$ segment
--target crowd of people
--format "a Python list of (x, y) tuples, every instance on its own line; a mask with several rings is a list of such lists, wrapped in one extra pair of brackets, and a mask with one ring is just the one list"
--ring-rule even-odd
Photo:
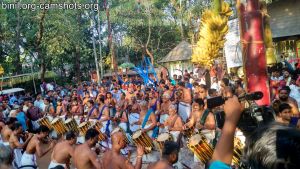
[[(84, 82), (74, 85), (59, 86), (53, 83), (41, 85), (41, 93), (34, 95), (30, 93), (23, 95), (0, 95), (0, 128), (1, 132), (0, 151), (0, 168), (38, 168), (36, 157), (40, 158), (51, 151), (51, 161), (49, 161), (49, 168), (69, 168), (73, 166), (78, 169), (103, 168), (141, 168), (153, 151), (159, 150), (160, 155), (148, 163), (148, 168), (156, 169), (173, 168), (188, 168), (189, 166), (182, 161), (179, 154), (182, 147), (187, 147), (186, 143), (195, 133), (201, 133), (209, 145), (214, 148), (210, 161), (204, 162), (199, 159), (195, 151), (195, 163), (212, 169), (233, 167), (290, 169), (299, 168), (300, 156), (300, 130), (299, 110), (300, 100), (300, 78), (296, 71), (292, 72), (285, 67), (282, 71), (272, 68), (270, 78), (270, 87), (272, 91), (272, 110), (274, 110), (274, 121), (262, 126), (245, 138), (237, 126), (241, 115), (247, 104), (238, 100), (238, 96), (246, 94), (243, 82), (238, 76), (211, 76), (208, 83), (200, 77), (186, 71), (180, 76), (175, 75), (171, 78), (167, 76), (153, 83), (145, 84), (142, 78), (138, 76), (120, 78), (102, 79), (101, 83)], [(102, 124), (100, 129), (92, 127), (85, 132), (83, 141), (78, 141), (79, 134), (74, 130), (66, 131), (62, 137), (46, 125), (40, 123), (41, 119), (47, 117), (51, 121), (57, 117), (65, 121), (71, 118), (75, 119), (78, 125), (88, 121), (98, 122)], [(134, 135), (139, 132), (145, 137), (149, 137), (153, 142), (157, 141), (160, 135), (168, 132), (168, 137), (161, 142), (163, 146), (149, 150), (143, 144), (138, 144)], [(232, 164), (235, 137), (243, 142), (243, 154), (240, 158), (240, 165)], [(207, 106), (207, 100), (220, 96), (228, 100), (222, 105), (208, 111)], [(223, 124), (220, 126), (217, 116), (218, 112), (224, 112)], [(133, 162), (129, 157), (133, 150), (137, 159)], [(99, 140), (99, 134), (105, 135), (105, 140)], [(41, 145), (48, 142), (47, 147)]]

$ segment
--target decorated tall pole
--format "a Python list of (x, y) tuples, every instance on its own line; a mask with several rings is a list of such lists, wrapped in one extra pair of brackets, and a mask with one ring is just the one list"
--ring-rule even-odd
[(264, 96), (261, 100), (257, 101), (257, 105), (269, 105), (271, 101), (270, 100), (270, 94), (266, 63), (264, 40), (262, 14), (259, 7), (259, 0), (247, 0), (246, 13), (246, 21), (248, 28), (247, 32), (244, 34), (243, 43), (246, 44), (246, 54), (244, 63), (247, 87), (248, 92), (260, 91), (263, 92)]

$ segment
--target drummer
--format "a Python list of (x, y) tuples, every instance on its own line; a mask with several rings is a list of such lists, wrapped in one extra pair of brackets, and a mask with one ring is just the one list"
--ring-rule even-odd
[(104, 133), (105, 133), (109, 136), (110, 135), (110, 131), (112, 131), (112, 127), (110, 119), (110, 114), (108, 106), (104, 103), (105, 100), (103, 96), (101, 98), (100, 96), (98, 100), (99, 104), (99, 108), (98, 111), (99, 111), (98, 115), (97, 120), (99, 120), (102, 124), (101, 132)]
[(71, 114), (74, 116), (81, 116), (83, 113), (82, 106), (79, 104), (77, 99), (73, 99), (72, 101), (71, 110)]
[(140, 106), (141, 110), (139, 119), (140, 120), (133, 124), (137, 124), (141, 125), (142, 131), (147, 133), (149, 137), (153, 138), (153, 130), (156, 126), (156, 122), (157, 124), (156, 118), (153, 112), (154, 111), (148, 110), (148, 102), (146, 101), (141, 101)]
[(50, 169), (59, 166), (61, 166), (65, 168), (70, 168), (70, 158), (74, 156), (74, 150), (73, 146), (76, 142), (76, 136), (74, 132), (73, 131), (69, 131), (71, 132), (66, 133), (66, 139), (63, 141), (62, 141), (55, 145), (55, 146), (51, 155), (51, 161), (48, 168)]
[(165, 123), (165, 122), (169, 116), (169, 108), (171, 104), (170, 97), (171, 96), (167, 93), (163, 94), (162, 98), (162, 102), (160, 112), (159, 110), (160, 117), (160, 121), (159, 121), (161, 124)]
[(179, 135), (182, 130), (183, 126), (183, 122), (181, 118), (177, 113), (177, 108), (176, 106), (171, 104), (168, 108), (169, 110), (169, 116), (163, 124), (158, 123), (158, 127), (159, 126), (165, 129), (165, 131), (169, 131), (173, 138), (173, 141), (177, 142)]
[(9, 119), (6, 123), (4, 127), (2, 128), (1, 133), (1, 139), (3, 140), (0, 140), (0, 143), (2, 143), (7, 146), (9, 146), (9, 140), (12, 133), (13, 132), (11, 128), (12, 128), (14, 124), (17, 120), (16, 118), (9, 118)]
[(149, 165), (148, 168), (149, 169), (173, 169), (173, 164), (175, 164), (178, 160), (179, 155), (180, 147), (176, 142), (168, 141), (167, 140), (164, 144), (163, 149), (161, 156), (161, 160), (158, 161)]
[(111, 93), (109, 92), (107, 92), (106, 95), (105, 103), (107, 107), (108, 106), (110, 114), (110, 116), (114, 117), (113, 116), (115, 115), (116, 111), (115, 107), (116, 103), (116, 99), (113, 98)]
[(142, 165), (142, 158), (144, 154), (144, 148), (140, 146), (137, 147), (137, 153), (135, 165), (134, 167), (130, 162), (130, 159), (126, 159), (124, 156), (120, 155), (121, 149), (124, 149), (126, 145), (125, 138), (124, 134), (121, 132), (117, 132), (112, 135), (112, 149), (109, 151), (105, 152), (103, 157), (104, 169), (117, 168), (130, 168), (141, 169)]
[(14, 123), (12, 130), (13, 130), (11, 136), (10, 134), (9, 143), (10, 147), (14, 152), (14, 161), (13, 166), (17, 167), (16, 168), (20, 167), (20, 163), (22, 155), (22, 152), (25, 147), (26, 147), (33, 135), (30, 133), (27, 138), (25, 142), (22, 141), (24, 140), (19, 139), (21, 134), (22, 134), (22, 125), (19, 123)]
[(116, 113), (114, 118), (113, 118), (115, 122), (117, 125), (118, 126), (122, 128), (125, 132), (127, 131), (127, 127), (128, 119), (126, 113), (126, 112), (120, 105), (116, 105)]
[(87, 103), (88, 110), (87, 113), (88, 119), (97, 119), (99, 113), (97, 107), (95, 105), (93, 100), (88, 100)]

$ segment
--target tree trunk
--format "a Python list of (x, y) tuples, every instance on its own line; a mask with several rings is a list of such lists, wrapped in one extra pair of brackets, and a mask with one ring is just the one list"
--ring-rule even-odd
[(77, 45), (75, 48), (74, 56), (74, 60), (75, 62), (74, 66), (76, 81), (79, 82), (81, 81), (80, 65), (80, 47)]
[(17, 15), (17, 22), (16, 29), (15, 46), (15, 56), (14, 60), (15, 72), (17, 74), (21, 74), (22, 70), (22, 65), (20, 61), (20, 46), (19, 48), (20, 44), (20, 29), (21, 25), (20, 20), (20, 10), (18, 9), (16, 9)]
[(45, 79), (46, 65), (45, 60), (45, 56), (41, 55), (41, 49), (40, 45), (43, 37), (44, 29), (44, 23), (46, 12), (46, 10), (44, 9), (41, 14), (39, 23), (39, 27), (37, 37), (35, 46), (37, 54), (37, 57), (40, 61), (40, 73), (41, 81), (43, 82)]
[(259, 8), (259, 0), (247, 0), (247, 12), (246, 10), (247, 17), (248, 31), (244, 38), (247, 44), (247, 53), (245, 63), (246, 76), (247, 84), (247, 88), (248, 92), (262, 91), (264, 95), (262, 99), (256, 102), (259, 105), (270, 105), (270, 93), (266, 65), (265, 48), (264, 44), (262, 15)]

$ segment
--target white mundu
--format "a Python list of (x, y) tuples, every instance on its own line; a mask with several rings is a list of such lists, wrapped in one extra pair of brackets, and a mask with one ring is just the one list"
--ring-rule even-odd
[(139, 121), (139, 114), (137, 113), (130, 113), (129, 118), (128, 116), (128, 120), (130, 124), (130, 130), (133, 132), (137, 131), (139, 129), (139, 125), (135, 125), (134, 123), (138, 121)]
[[(36, 156), (35, 154), (27, 154), (25, 151), (24, 154), (22, 156), (20, 166), (21, 164), (22, 169), (32, 169), (33, 167), (37, 167)], [(22, 167), (23, 166), (25, 167)]]
[(190, 117), (191, 111), (191, 105), (186, 103), (180, 102), (178, 106), (178, 113), (181, 117), (184, 122), (186, 122), (186, 120)]

